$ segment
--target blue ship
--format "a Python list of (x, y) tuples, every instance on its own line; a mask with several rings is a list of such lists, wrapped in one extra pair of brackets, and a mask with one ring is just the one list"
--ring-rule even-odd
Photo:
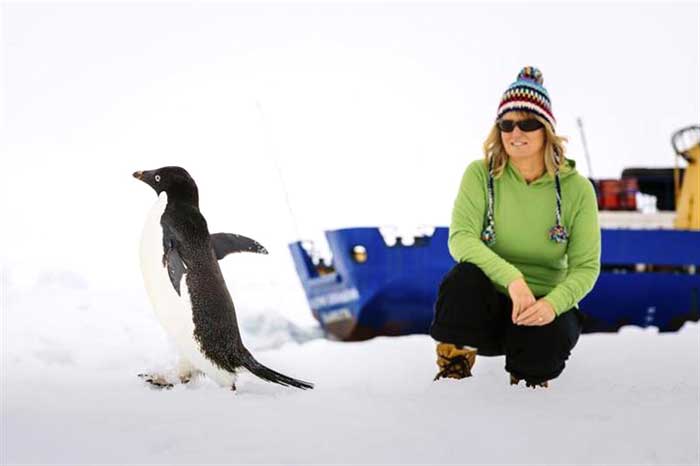
[[(289, 245), (295, 266), (314, 316), (330, 338), (346, 341), (364, 340), (377, 336), (391, 336), (428, 333), (440, 281), (455, 263), (447, 249), (448, 228), (438, 226), (432, 233), (406, 238), (396, 237), (387, 239), (378, 228), (348, 228), (325, 232), (333, 259), (331, 264), (325, 264), (313, 256), (308, 244), (299, 240)], [(687, 321), (699, 321), (700, 277), (697, 272), (700, 261), (700, 231), (670, 230), (602, 229), (602, 244), (601, 273), (593, 289), (580, 303), (580, 308), (586, 317), (584, 332), (615, 332), (623, 326), (655, 327), (664, 332), (676, 331)]]

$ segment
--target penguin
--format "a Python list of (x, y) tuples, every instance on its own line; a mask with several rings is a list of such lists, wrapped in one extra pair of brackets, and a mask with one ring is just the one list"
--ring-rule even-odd
[[(243, 367), (266, 381), (302, 389), (312, 389), (313, 384), (286, 376), (260, 364), (243, 345), (238, 326), (234, 304), (217, 261), (232, 253), (241, 252), (268, 253), (259, 243), (247, 237), (225, 233), (210, 234), (205, 219), (199, 209), (199, 198), (197, 185), (187, 171), (180, 167), (170, 166), (154, 170), (134, 172), (133, 176), (150, 186), (159, 197), (148, 215), (141, 239), (140, 256), (145, 288), (158, 319), (173, 341), (179, 353), (178, 377), (182, 383), (187, 383), (196, 371), (203, 373), (221, 385), (235, 390), (236, 372)], [(173, 385), (165, 376), (139, 374), (154, 386), (169, 388)]]

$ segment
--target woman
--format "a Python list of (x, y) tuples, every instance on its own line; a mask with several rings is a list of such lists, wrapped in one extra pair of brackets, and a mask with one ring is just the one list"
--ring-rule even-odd
[(502, 96), (494, 126), (484, 144), (485, 159), (471, 163), (466, 170), (454, 205), (448, 243), (451, 255), (458, 263), (445, 277), (440, 286), (430, 335), (436, 340), (439, 372), (434, 379), (470, 377), (477, 354), (486, 356), (505, 355), (512, 385), (524, 379), (527, 386), (547, 387), (549, 381), (559, 376), (580, 334), (582, 316), (576, 305), (593, 287), (600, 270), (600, 232), (595, 191), (590, 181), (576, 172), (574, 162), (565, 158), (564, 138), (555, 135), (555, 123), (547, 90), (543, 86), (542, 73), (534, 67), (525, 67)]

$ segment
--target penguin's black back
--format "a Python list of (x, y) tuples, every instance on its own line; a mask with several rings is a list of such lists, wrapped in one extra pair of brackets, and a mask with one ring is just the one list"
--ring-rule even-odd
[(161, 219), (165, 238), (169, 234), (175, 237), (175, 247), (186, 268), (185, 279), (191, 302), (194, 325), (194, 336), (207, 358), (223, 369), (231, 371), (242, 365), (241, 358), (246, 351), (243, 347), (237, 322), (234, 305), (212, 247), (206, 220), (195, 205), (174, 200), (169, 202)]

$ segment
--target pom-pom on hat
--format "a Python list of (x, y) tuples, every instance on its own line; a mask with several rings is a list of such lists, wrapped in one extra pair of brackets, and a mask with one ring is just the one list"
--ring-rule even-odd
[(516, 81), (511, 84), (504, 93), (498, 108), (497, 117), (497, 121), (506, 113), (510, 111), (524, 111), (534, 113), (546, 120), (551, 126), (552, 130), (555, 130), (556, 121), (552, 113), (549, 95), (543, 84), (543, 77), (541, 71), (535, 67), (529, 66), (525, 66), (520, 72), (517, 77)]

